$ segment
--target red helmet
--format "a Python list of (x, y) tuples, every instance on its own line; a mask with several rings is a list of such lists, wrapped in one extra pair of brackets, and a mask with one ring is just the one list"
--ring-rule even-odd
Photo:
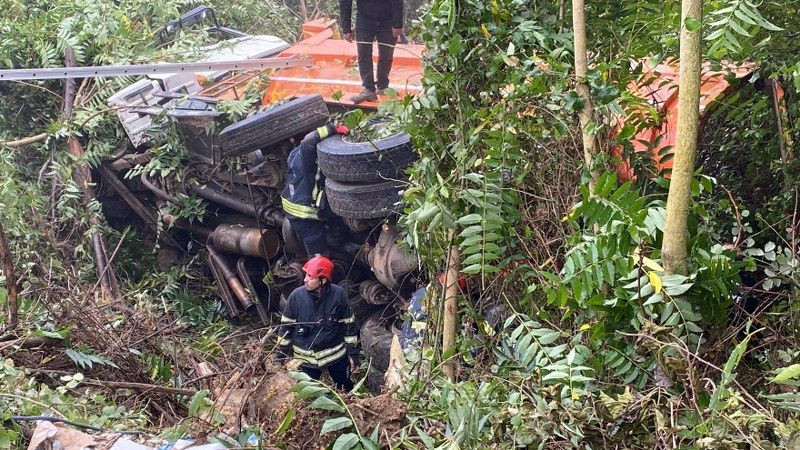
[(333, 262), (324, 256), (315, 256), (306, 262), (303, 267), (304, 272), (313, 277), (321, 277), (325, 278), (329, 281), (331, 281), (334, 268)]

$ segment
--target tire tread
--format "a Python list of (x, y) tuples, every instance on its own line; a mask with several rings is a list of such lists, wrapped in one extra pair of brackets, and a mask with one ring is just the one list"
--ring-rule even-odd
[(329, 112), (327, 106), (320, 95), (299, 97), (284, 104), (273, 107), (229, 126), (221, 131), (218, 138), (222, 151), (222, 156), (233, 156), (242, 154), (280, 142), (296, 135), (308, 132), (326, 123), (329, 118)]

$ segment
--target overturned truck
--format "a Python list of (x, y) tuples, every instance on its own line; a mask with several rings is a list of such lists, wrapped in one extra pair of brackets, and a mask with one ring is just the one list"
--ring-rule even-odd
[[(135, 149), (105, 161), (100, 170), (108, 194), (125, 202), (118, 202), (147, 222), (161, 221), (153, 229), (176, 228), (204, 245), (205, 261), (216, 282), (219, 295), (231, 316), (250, 316), (266, 323), (273, 322), (290, 292), (303, 282), (302, 263), (308, 258), (298, 234), (291, 228), (280, 203), (280, 193), (286, 182), (288, 152), (308, 133), (330, 120), (332, 106), (339, 111), (352, 106), (333, 99), (361, 87), (351, 67), (355, 59), (355, 46), (334, 37), (334, 21), (318, 21), (303, 25), (304, 40), (292, 46), (272, 36), (236, 35), (227, 45), (209, 50), (208, 60), (303, 56), (313, 61), (310, 68), (272, 72), (259, 112), (216, 132), (220, 115), (218, 101), (239, 98), (250, 83), (261, 78), (262, 72), (179, 73), (149, 76), (116, 93), (109, 99)], [(408, 134), (398, 131), (364, 143), (339, 135), (322, 140), (317, 148), (320, 175), (325, 177), (325, 191), (330, 213), (325, 220), (327, 243), (335, 266), (334, 281), (345, 288), (360, 329), (362, 350), (370, 364), (366, 385), (379, 391), (389, 362), (388, 353), (395, 320), (407, 305), (407, 300), (420, 283), (417, 258), (399, 246), (395, 217), (398, 212), (405, 168), (415, 159)], [(167, 115), (177, 127), (188, 154), (179, 177), (161, 177), (141, 168), (151, 160), (155, 118)], [(406, 51), (416, 56), (397, 58), (392, 84), (402, 94), (415, 92), (420, 75), (419, 46), (408, 45)], [(203, 220), (191, 222), (164, 212), (193, 198), (202, 198), (206, 204)], [(174, 243), (169, 231), (163, 238)], [(376, 103), (361, 105), (375, 109)]]

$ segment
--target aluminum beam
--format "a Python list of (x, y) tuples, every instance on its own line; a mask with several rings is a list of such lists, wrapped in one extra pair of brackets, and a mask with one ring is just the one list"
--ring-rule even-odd
[(213, 62), (179, 63), (170, 63), (138, 65), (93, 66), (87, 67), (44, 68), (24, 69), (10, 69), (0, 70), (0, 81), (33, 80), (127, 76), (188, 72), (194, 73), (227, 70), (246, 70), (275, 69), (304, 66), (309, 67), (313, 65), (313, 61), (305, 58), (264, 58), (244, 60)]

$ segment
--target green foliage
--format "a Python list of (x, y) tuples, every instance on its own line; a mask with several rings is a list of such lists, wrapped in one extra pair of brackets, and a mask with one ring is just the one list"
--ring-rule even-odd
[(209, 0), (201, 3), (213, 7), (216, 16), (221, 25), (236, 29), (251, 34), (268, 34), (275, 35), (291, 42), (298, 37), (300, 29), (300, 20), (296, 13), (296, 9), (286, 2), (271, 0)]
[[(735, 274), (715, 269), (716, 265), (730, 266), (729, 258), (722, 254), (712, 255), (698, 247), (695, 252), (706, 257), (698, 260), (706, 263), (688, 276), (666, 274), (658, 261), (665, 212), (663, 200), (646, 201), (634, 187), (632, 181), (617, 186), (615, 173), (605, 173), (598, 179), (594, 193), (582, 188), (582, 201), (576, 204), (569, 216), (577, 228), (559, 277), (551, 275), (547, 278), (554, 281), (548, 296), (549, 302), (579, 316), (581, 321), (599, 321), (592, 334), (595, 339), (615, 341), (615, 332), (640, 332), (651, 323), (658, 323), (669, 328), (674, 336), (694, 348), (699, 344), (701, 332), (699, 308), (713, 309), (728, 302), (729, 286), (736, 280)], [(638, 366), (612, 354), (610, 360), (618, 364), (613, 368), (626, 367), (643, 375)], [(720, 282), (721, 286), (705, 286), (703, 275), (708, 270), (727, 277), (711, 277), (714, 283)], [(710, 185), (697, 183), (698, 190), (709, 189)], [(631, 373), (624, 374), (626, 380), (638, 379)]]
[[(711, 3), (722, 7), (714, 9), (709, 13), (707, 29), (710, 33), (704, 38), (712, 43), (708, 51), (711, 56), (722, 57), (744, 54), (742, 52), (749, 49), (754, 45), (764, 45), (754, 39), (760, 30), (775, 31), (782, 31), (782, 29), (771, 23), (759, 13), (757, 4), (748, 0), (729, 0)], [(749, 42), (742, 44), (742, 40)]]
[[(607, 172), (597, 181), (595, 193), (580, 185), (578, 201), (559, 225), (568, 227), (561, 245), (545, 248), (552, 240), (534, 240), (540, 232), (557, 241), (559, 224), (539, 219), (545, 214), (565, 214), (551, 185), (559, 183), (552, 168), (564, 163), (577, 167), (564, 140), (582, 103), (571, 88), (569, 74), (572, 61), (568, 13), (560, 19), (555, 2), (434, 2), (423, 20), (423, 37), (428, 47), (421, 95), (401, 101), (408, 107), (402, 115), (420, 156), (405, 192), (406, 210), (401, 222), (407, 232), (406, 241), (433, 267), (440, 269), (451, 245), (461, 249), (461, 271), (481, 281), (472, 301), (460, 303), (464, 317), (488, 303), (527, 311), (529, 316), (514, 315), (497, 336), (465, 336), (458, 347), (466, 364), (476, 364), (457, 383), (440, 380), (436, 366), (427, 369), (435, 381), (411, 388), (405, 396), (416, 406), (406, 433), (432, 446), (489, 447), (509, 435), (526, 445), (554, 446), (560, 437), (571, 443), (602, 442), (599, 446), (623, 445), (627, 436), (644, 446), (675, 445), (675, 435), (685, 445), (737, 444), (757, 435), (775, 442), (764, 429), (771, 419), (763, 408), (749, 421), (734, 406), (744, 395), (729, 374), (715, 373), (728, 390), (719, 392), (717, 416), (688, 406), (699, 402), (705, 409), (715, 392), (712, 387), (691, 391), (684, 384), (697, 376), (697, 362), (686, 355), (703, 354), (726, 335), (731, 312), (737, 311), (741, 273), (757, 264), (769, 266), (764, 257), (784, 254), (782, 274), (768, 277), (769, 284), (791, 272), (792, 252), (763, 249), (767, 242), (741, 240), (751, 254), (742, 254), (729, 242), (732, 206), (713, 178), (695, 174), (689, 229), (692, 264), (687, 275), (666, 274), (660, 263), (668, 180), (657, 178), (650, 155), (633, 158), (637, 180), (619, 184), (615, 173)], [(664, 112), (622, 89), (632, 81), (658, 89), (658, 79), (644, 79), (644, 70), (678, 54), (680, 1), (643, 0), (634, 2), (590, 2), (587, 13), (591, 71), (588, 77), (598, 113), (591, 130), (604, 145), (619, 145), (625, 156), (631, 155), (636, 133), (659, 123)], [(776, 4), (717, 1), (705, 4), (714, 19), (685, 24), (710, 36), (712, 58), (764, 53), (787, 28)], [(742, 117), (719, 135), (723, 155), (739, 149), (742, 158), (757, 157), (754, 149), (774, 155), (773, 149), (741, 144), (737, 136), (774, 143), (771, 125), (756, 125), (767, 116), (767, 104), (760, 100), (758, 115), (732, 101), (726, 113)], [(431, 416), (446, 426), (442, 436), (421, 432)], [(655, 386), (669, 397), (656, 400), (641, 393)], [(525, 399), (533, 410), (515, 408), (516, 394)], [(731, 358), (744, 365), (744, 341)], [(707, 158), (721, 166), (738, 159)], [(739, 30), (742, 15), (756, 22)], [(435, 348), (419, 351), (423, 358), (436, 355)], [(548, 415), (547, 426), (537, 422), (537, 414)], [(755, 232), (744, 223), (738, 226), (744, 234)], [(658, 157), (667, 162), (670, 149), (665, 148)], [(596, 407), (595, 414), (582, 410), (587, 404)], [(626, 125), (615, 128), (622, 116)], [(505, 429), (513, 421), (513, 434)]]
[(69, 374), (47, 383), (38, 382), (35, 377), (23, 369), (16, 368), (11, 360), (7, 359), (0, 362), (0, 419), (4, 424), (0, 429), (0, 448), (18, 448), (23, 446), (20, 427), (12, 422), (5, 421), (12, 415), (45, 415), (62, 417), (69, 420), (101, 427), (113, 427), (117, 429), (137, 429), (143, 427), (147, 422), (145, 411), (138, 409), (130, 409), (123, 405), (118, 405), (103, 395), (87, 388), (82, 383), (84, 377), (81, 373)]
[[(378, 449), (379, 431), (380, 425), (376, 426), (370, 436), (362, 435), (355, 418), (348, 405), (335, 389), (317, 380), (311, 379), (307, 374), (300, 372), (294, 372), (290, 375), (297, 381), (292, 388), (297, 400), (305, 400), (314, 399), (307, 407), (326, 411), (337, 414), (332, 417), (328, 417), (323, 423), (319, 433), (321, 435), (339, 432), (339, 435), (332, 444), (332, 448), (337, 450), (362, 449)], [(290, 408), (284, 419), (275, 432), (276, 436), (281, 436), (289, 429), (296, 412), (296, 408)], [(354, 391), (358, 390), (359, 386), (355, 386)]]
[(434, 1), (428, 14), (423, 17), (422, 36), (430, 48), (425, 56), (424, 89), (417, 97), (402, 100), (407, 109), (400, 114), (421, 158), (411, 171), (410, 186), (405, 190), (406, 212), (400, 223), (407, 231), (407, 241), (432, 266), (438, 265), (449, 246), (459, 246), (462, 256), (461, 270), (466, 274), (479, 275), (483, 284), (506, 267), (518, 246), (516, 229), (522, 216), (519, 189), (527, 184), (535, 190), (545, 181), (539, 178), (535, 169), (560, 160), (546, 148), (565, 138), (572, 113), (562, 107), (568, 103), (574, 106), (574, 95), (564, 77), (571, 63), (569, 35), (555, 29), (555, 10), (546, 4), (531, 8), (519, 2), (501, 1), (495, 3)]
[(498, 369), (506, 363), (505, 370), (514, 370), (512, 365), (518, 365), (521, 370), (519, 376), (532, 376), (539, 379), (529, 380), (535, 385), (561, 387), (560, 393), (561, 401), (570, 404), (586, 395), (585, 384), (595, 380), (590, 375), (593, 369), (582, 364), (590, 357), (589, 349), (580, 344), (582, 335), (575, 336), (570, 343), (555, 344), (563, 338), (561, 332), (547, 328), (525, 316), (512, 316), (506, 322), (506, 328), (516, 322), (520, 322), (496, 350)]
[(85, 346), (80, 346), (75, 349), (65, 349), (64, 352), (75, 364), (84, 369), (92, 369), (95, 364), (117, 368), (117, 366), (109, 359), (97, 354), (97, 352)]

